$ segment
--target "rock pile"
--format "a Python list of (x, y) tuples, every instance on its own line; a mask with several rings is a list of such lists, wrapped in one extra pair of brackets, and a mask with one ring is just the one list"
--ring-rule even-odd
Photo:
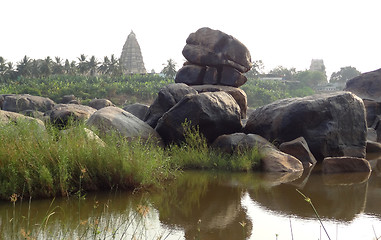
[(187, 61), (184, 65), (178, 72), (175, 79), (175, 83), (184, 83), (188, 85), (201, 85), (205, 84), (220, 85), (238, 87), (243, 85), (248, 80), (243, 74), (251, 69), (252, 66), (250, 52), (242, 43), (235, 38), (218, 30), (214, 30), (206, 27), (200, 29), (195, 32), (190, 34), (186, 41), (186, 44), (182, 52)]

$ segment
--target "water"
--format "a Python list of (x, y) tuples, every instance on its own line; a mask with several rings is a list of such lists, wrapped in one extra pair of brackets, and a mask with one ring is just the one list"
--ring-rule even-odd
[(328, 239), (311, 207), (296, 190), (297, 188), (312, 200), (331, 239), (374, 239), (381, 236), (381, 163), (372, 162), (374, 170), (371, 175), (366, 173), (322, 175), (317, 167), (309, 171), (294, 174), (230, 173), (194, 171), (184, 173), (161, 189), (147, 193), (137, 192), (133, 193), (114, 191), (103, 193), (89, 193), (83, 198), (32, 200), (29, 204), (29, 199), (18, 199), (15, 205), (7, 201), (0, 202), (0, 225), (1, 237), (9, 239), (24, 236), (32, 236), (39, 239), (114, 239), (177, 239), (205, 239), (209, 240), (238, 239), (304, 239)]

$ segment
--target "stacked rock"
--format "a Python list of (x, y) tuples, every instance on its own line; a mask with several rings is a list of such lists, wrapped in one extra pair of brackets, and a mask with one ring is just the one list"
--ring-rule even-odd
[(236, 87), (242, 86), (248, 79), (243, 74), (251, 69), (252, 66), (250, 53), (246, 46), (234, 37), (217, 30), (214, 30), (206, 27), (200, 29), (195, 32), (190, 34), (186, 41), (186, 45), (183, 50), (182, 54), (188, 60), (178, 72), (175, 79), (175, 83), (184, 83), (188, 85), (202, 85), (206, 84), (217, 85), (222, 85)]

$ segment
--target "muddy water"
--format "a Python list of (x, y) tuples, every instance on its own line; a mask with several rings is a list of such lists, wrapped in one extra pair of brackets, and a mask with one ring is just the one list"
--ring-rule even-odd
[(317, 168), (297, 174), (232, 173), (210, 172), (185, 172), (164, 188), (151, 193), (130, 193), (115, 191), (104, 193), (92, 193), (80, 198), (39, 200), (19, 199), (14, 206), (11, 202), (0, 202), (0, 229), (2, 238), (17, 238), (21, 236), (32, 236), (39, 239), (135, 239), (230, 239), (329, 239), (311, 207), (295, 189), (298, 189), (311, 199), (331, 239), (374, 239), (381, 236), (381, 163), (373, 162), (373, 174), (344, 174), (322, 175)]

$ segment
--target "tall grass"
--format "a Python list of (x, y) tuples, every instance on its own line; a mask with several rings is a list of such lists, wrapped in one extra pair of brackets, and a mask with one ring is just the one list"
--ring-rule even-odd
[(188, 169), (218, 169), (236, 171), (248, 171), (254, 168), (259, 162), (260, 156), (256, 148), (244, 152), (231, 155), (227, 155), (209, 148), (205, 139), (195, 127), (185, 126), (185, 142), (180, 145), (173, 145), (166, 148), (137, 140), (131, 141), (121, 138), (119, 134), (111, 132), (101, 139), (89, 137), (84, 124), (80, 123), (70, 126), (68, 130), (62, 131), (51, 125), (47, 125), (46, 130), (42, 130), (39, 124), (31, 122), (20, 121), (15, 123), (0, 125), (0, 195), (0, 199), (8, 199), (13, 194), (25, 197), (48, 197), (76, 195), (80, 197), (87, 191), (101, 190), (146, 188), (158, 185), (164, 181), (173, 177), (179, 170)]

